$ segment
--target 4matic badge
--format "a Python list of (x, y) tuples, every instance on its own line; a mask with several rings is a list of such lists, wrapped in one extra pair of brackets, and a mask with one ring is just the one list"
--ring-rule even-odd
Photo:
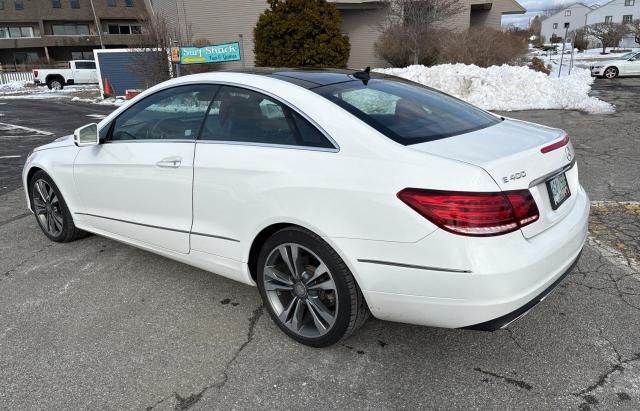
[(526, 177), (526, 171), (521, 171), (516, 173), (509, 175), (511, 176), (506, 176), (502, 178), (503, 182), (506, 183)]

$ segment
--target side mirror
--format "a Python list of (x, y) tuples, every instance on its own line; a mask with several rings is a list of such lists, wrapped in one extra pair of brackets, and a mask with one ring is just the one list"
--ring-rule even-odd
[(96, 122), (79, 128), (74, 131), (74, 143), (79, 147), (94, 145), (99, 144), (99, 136)]

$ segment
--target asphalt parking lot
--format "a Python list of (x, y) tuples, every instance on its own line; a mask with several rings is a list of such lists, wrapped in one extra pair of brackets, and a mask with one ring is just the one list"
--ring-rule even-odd
[(109, 112), (100, 106), (59, 103), (71, 106), (53, 108), (37, 106), (0, 105), (0, 409), (118, 408), (137, 409), (228, 409), (263, 408), (308, 409), (395, 408), (624, 409), (640, 409), (640, 97), (640, 78), (595, 82), (594, 94), (618, 106), (614, 115), (591, 115), (570, 111), (529, 111), (502, 114), (568, 130), (577, 152), (582, 182), (593, 200), (589, 239), (577, 268), (558, 289), (526, 317), (495, 333), (428, 328), (370, 320), (357, 334), (338, 346), (317, 350), (294, 343), (281, 333), (264, 312), (256, 289), (94, 235), (73, 243), (57, 244), (47, 240), (26, 211), (18, 175), (24, 157), (29, 149), (93, 120), (89, 115)]

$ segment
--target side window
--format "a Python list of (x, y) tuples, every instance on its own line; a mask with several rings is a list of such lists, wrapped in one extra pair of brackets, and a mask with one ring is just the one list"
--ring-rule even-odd
[(190, 85), (176, 87), (158, 92), (144, 99), (125, 111), (117, 118), (107, 141), (195, 139), (217, 88), (213, 85)]
[(223, 86), (215, 98), (205, 121), (200, 138), (206, 140), (270, 144), (326, 148), (334, 148), (333, 144), (315, 127), (300, 115), (278, 101), (261, 93), (236, 87)]
[(75, 65), (76, 69), (96, 69), (96, 66), (94, 62), (76, 62)]

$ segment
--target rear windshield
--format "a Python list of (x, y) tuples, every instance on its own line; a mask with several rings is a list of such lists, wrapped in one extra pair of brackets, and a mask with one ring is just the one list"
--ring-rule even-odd
[(497, 124), (502, 119), (460, 100), (430, 88), (411, 82), (396, 78), (386, 78), (384, 79), (372, 79), (365, 85), (363, 81), (356, 80), (319, 87), (312, 90), (347, 110), (391, 139), (403, 145), (408, 145), (432, 141), (474, 131)]

